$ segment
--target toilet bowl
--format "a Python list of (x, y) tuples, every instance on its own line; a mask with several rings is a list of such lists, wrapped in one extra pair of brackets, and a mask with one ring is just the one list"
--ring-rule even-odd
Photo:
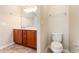
[(63, 52), (63, 47), (61, 43), (59, 42), (52, 42), (51, 45), (51, 50), (55, 53), (59, 53)]
[(52, 38), (51, 47), (50, 45), (51, 50), (55, 53), (62, 53), (63, 51), (63, 46), (61, 42), (62, 42), (62, 33), (52, 33)]

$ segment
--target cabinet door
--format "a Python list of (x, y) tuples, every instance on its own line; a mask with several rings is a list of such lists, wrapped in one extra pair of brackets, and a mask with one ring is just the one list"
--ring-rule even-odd
[(23, 30), (23, 45), (26, 46), (27, 46), (27, 30)]
[(27, 30), (27, 46), (34, 48), (38, 47), (35, 45), (37, 45), (36, 42), (37, 42), (36, 37), (36, 31), (34, 30)]
[(22, 30), (14, 29), (14, 42), (20, 44), (22, 44)]

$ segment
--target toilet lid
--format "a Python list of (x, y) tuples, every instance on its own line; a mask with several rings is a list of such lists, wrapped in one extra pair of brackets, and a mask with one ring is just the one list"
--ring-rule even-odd
[(61, 52), (63, 49), (63, 47), (61, 43), (59, 42), (53, 42), (52, 41), (51, 46), (52, 51), (57, 52)]

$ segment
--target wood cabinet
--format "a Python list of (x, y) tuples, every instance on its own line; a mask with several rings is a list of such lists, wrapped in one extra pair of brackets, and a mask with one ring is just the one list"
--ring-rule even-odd
[(22, 44), (22, 30), (14, 30), (13, 34), (14, 32), (14, 42), (18, 44)]
[(14, 42), (17, 44), (21, 44), (21, 45), (29, 47), (34, 48), (36, 49), (37, 45), (37, 35), (36, 30), (25, 30), (15, 29), (13, 30), (14, 34)]
[(33, 31), (27, 30), (27, 46), (34, 47), (36, 47), (36, 31)]

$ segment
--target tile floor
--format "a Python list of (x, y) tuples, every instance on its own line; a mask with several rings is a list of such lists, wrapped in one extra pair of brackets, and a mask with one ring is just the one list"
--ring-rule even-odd
[(36, 50), (28, 47), (21, 46), (21, 45), (14, 44), (10, 46), (9, 46), (6, 48), (0, 49), (0, 53), (36, 53)]

